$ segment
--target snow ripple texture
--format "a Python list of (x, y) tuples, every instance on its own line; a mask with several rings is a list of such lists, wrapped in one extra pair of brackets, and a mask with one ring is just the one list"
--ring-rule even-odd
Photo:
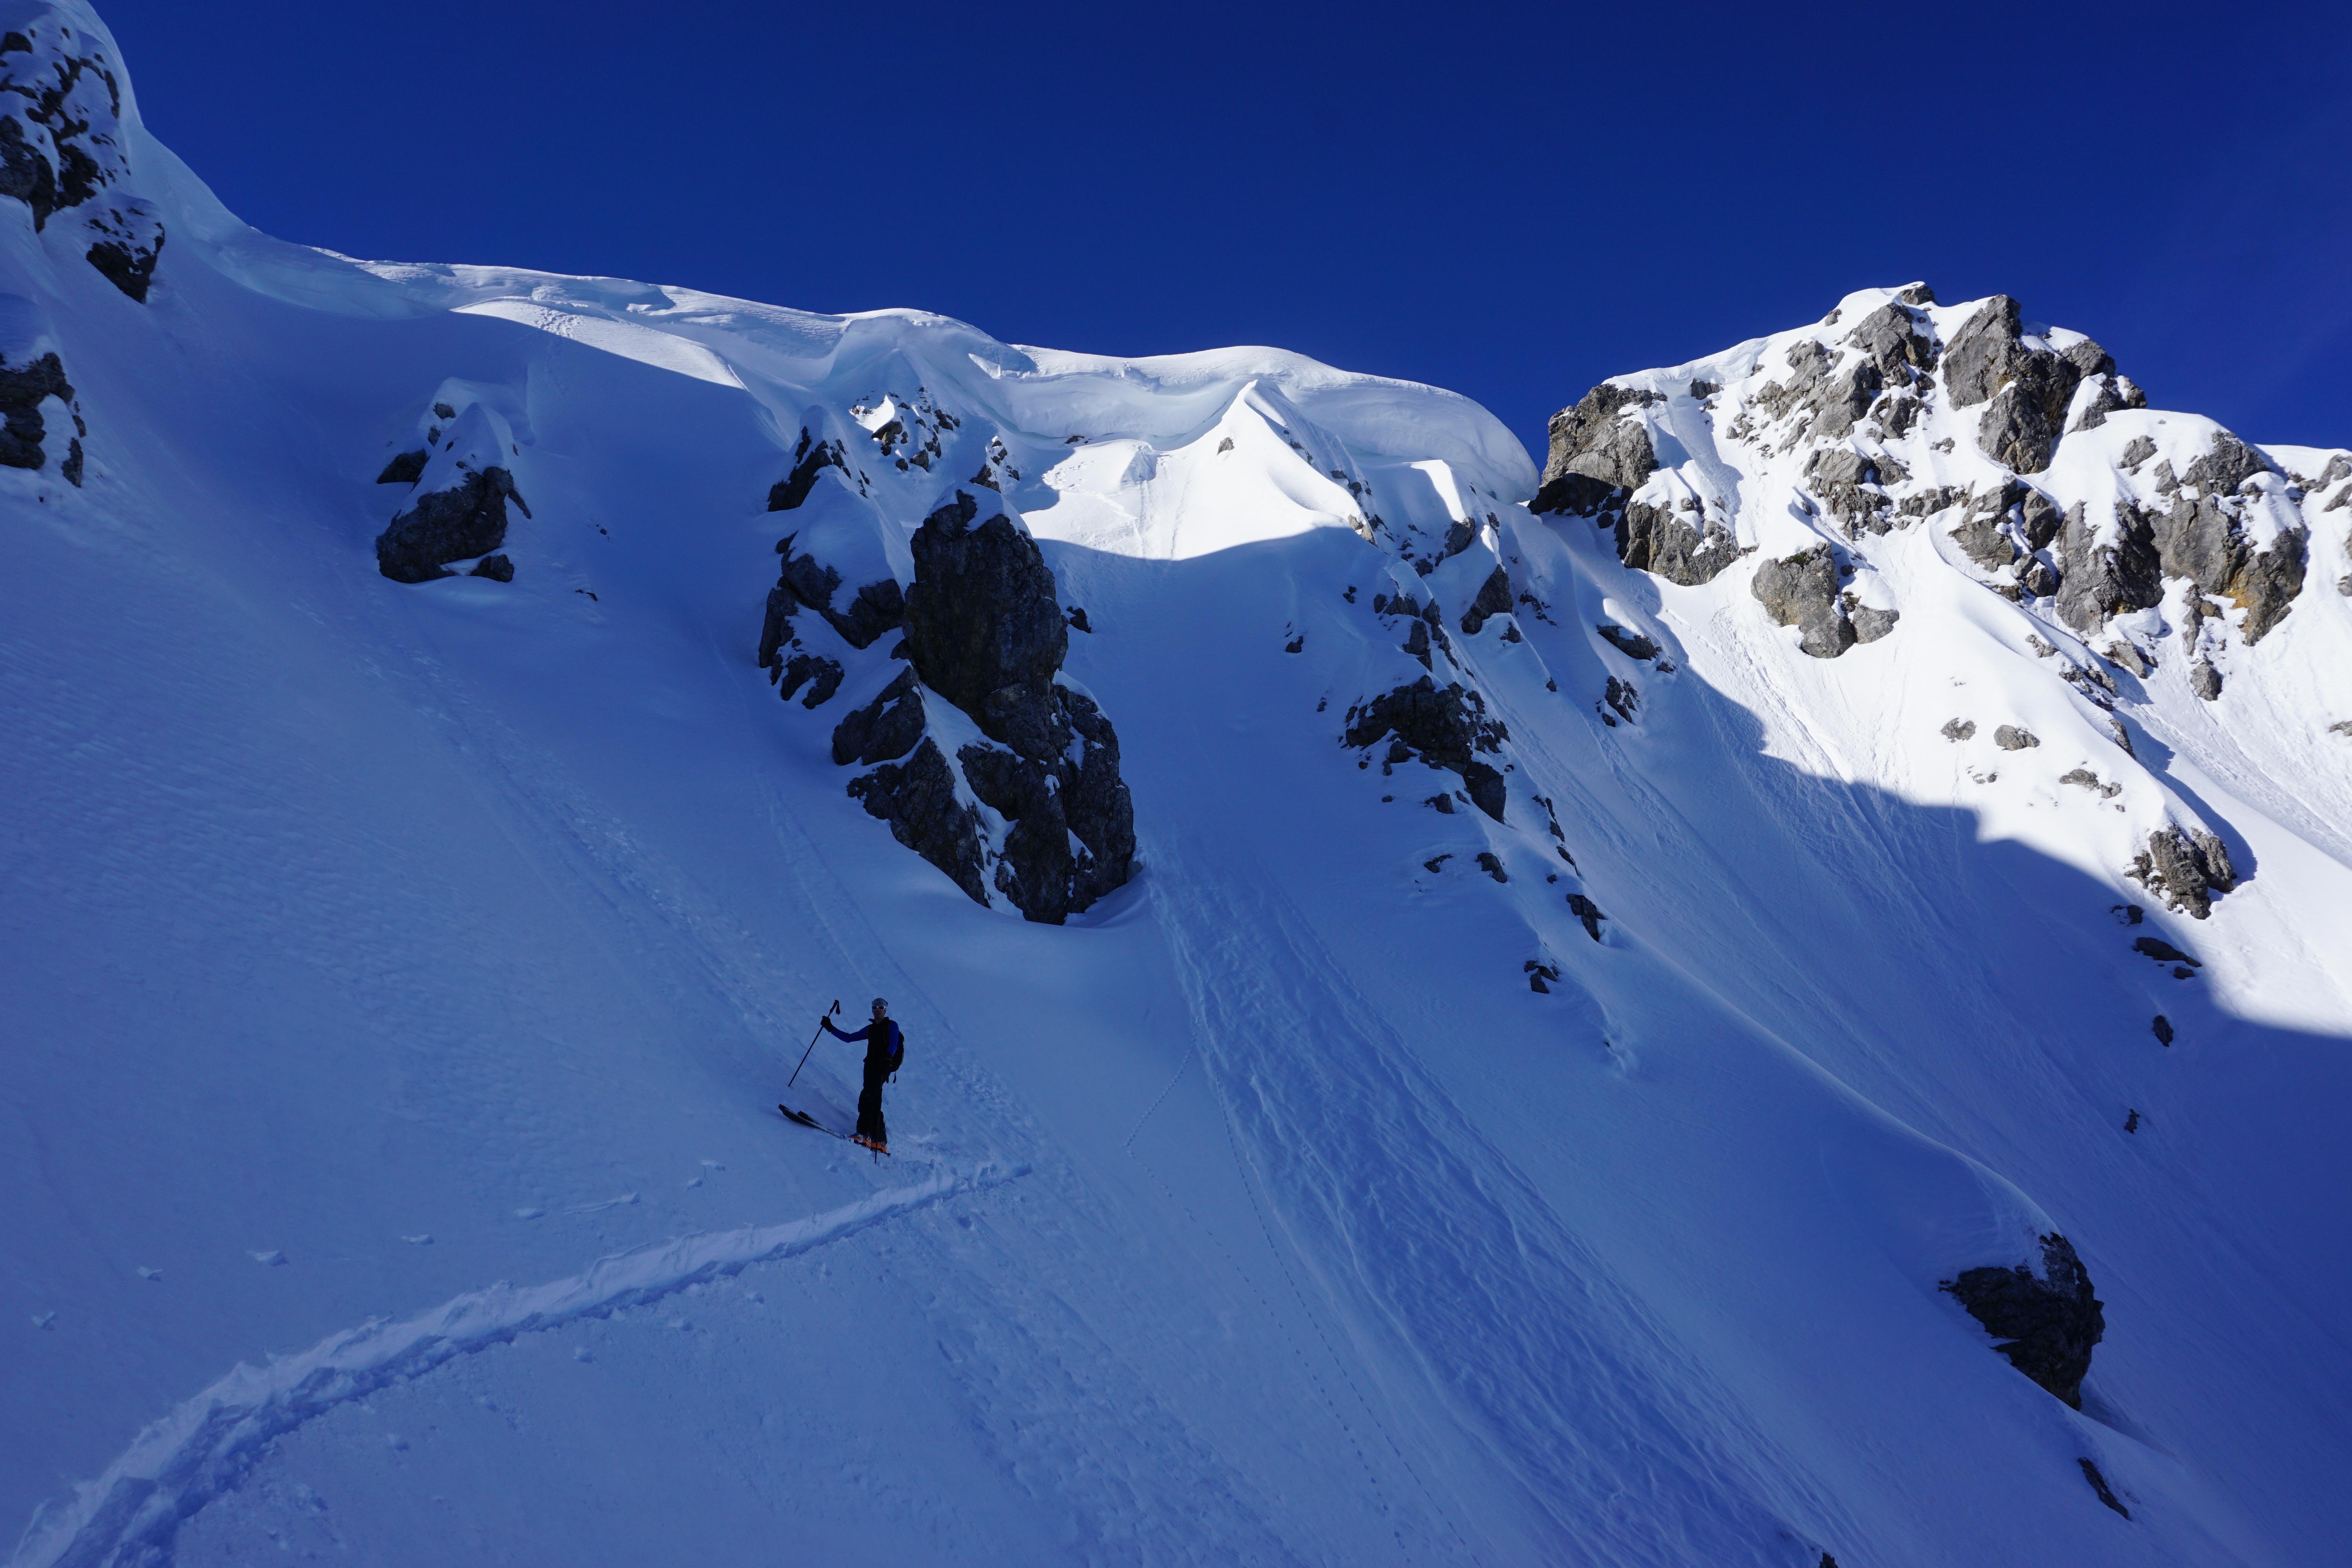
[(691, 1286), (801, 1254), (960, 1193), (997, 1185), (1026, 1173), (1026, 1167), (984, 1162), (967, 1171), (946, 1169), (913, 1184), (877, 1191), (863, 1200), (802, 1220), (682, 1237), (601, 1258), (578, 1276), (525, 1288), (501, 1282), (394, 1323), (378, 1320), (331, 1336), (308, 1351), (257, 1367), (245, 1363), (141, 1434), (130, 1449), (57, 1517), (35, 1521), (8, 1568), (80, 1568), (166, 1560), (180, 1525), (237, 1482), (269, 1442), (335, 1407), (516, 1337), (651, 1303)]

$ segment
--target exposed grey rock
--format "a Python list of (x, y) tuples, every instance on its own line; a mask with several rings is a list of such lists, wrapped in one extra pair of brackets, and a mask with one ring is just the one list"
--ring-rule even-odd
[(2126, 445), (2121, 456), (2121, 465), (2126, 470), (2135, 470), (2156, 454), (2157, 448), (2153, 440), (2144, 435), (2132, 438)]
[(2201, 967), (2201, 962), (2159, 938), (2146, 936), (2134, 940), (2134, 950), (2160, 963), (2177, 963)]
[(2009, 566), (2020, 552), (2009, 529), (2011, 504), (2009, 491), (2024, 488), (2013, 481), (2000, 489), (1975, 499), (1963, 517), (1949, 529), (1949, 535), (1973, 563), (1990, 574)]
[(917, 580), (905, 596), (905, 623), (910, 657), (926, 684), (978, 719), (993, 693), (1011, 687), (1041, 696), (1066, 654), (1068, 627), (1058, 608), (1055, 584), (1034, 541), (1000, 510), (973, 527), (979, 508), (970, 494), (961, 491), (925, 520), (913, 540)]
[(514, 576), (514, 568), (509, 557), (501, 552), (488, 555), (477, 563), (468, 575), (486, 578), (503, 583), (510, 583)]
[(1906, 517), (1916, 518), (1935, 515), (1970, 500), (1970, 491), (1963, 487), (1942, 486), (1922, 490), (1906, 498), (1895, 506), (1897, 513)]
[[(0, 358), (0, 466), (37, 470), (46, 463), (47, 424), (39, 405), (52, 395), (70, 406), (76, 397), (58, 354), (50, 352), (19, 368), (11, 368)], [(14, 121), (0, 120), (0, 127)]]
[(802, 702), (804, 708), (814, 710), (835, 694), (845, 677), (844, 668), (835, 660), (825, 657), (805, 654), (796, 654), (771, 674), (777, 681), (780, 698), (788, 701), (805, 681), (809, 691)]
[(2085, 338), (2061, 352), (2063, 357), (2074, 365), (2084, 378), (2113, 374), (2116, 369), (2114, 359), (2095, 341)]
[(1965, 721), (1956, 718), (1947, 721), (1940, 731), (1945, 738), (1957, 743), (1968, 741), (1976, 733), (1977, 726), (1973, 720)]
[(1996, 746), (2008, 751), (2020, 751), (2040, 746), (2038, 737), (2019, 727), (2006, 724), (1997, 727), (1993, 736)]
[(2086, 768), (2077, 767), (2061, 775), (2058, 782), (2082, 787), (2104, 798), (2111, 798), (2122, 792), (2121, 784), (2105, 783), (2094, 772)]
[(2219, 668), (2208, 659), (2199, 658), (2191, 663), (2189, 673), (2189, 684), (2193, 693), (2202, 700), (2210, 702), (2217, 700), (2223, 689), (2223, 679)]
[(2303, 585), (2305, 569), (2305, 543), (2299, 529), (2281, 532), (2268, 550), (2255, 552), (2242, 525), (2240, 487), (2255, 475), (2269, 471), (2269, 465), (2257, 453), (2226, 431), (2219, 431), (2207, 453), (2189, 464), (2169, 493), (2169, 510), (2154, 517), (2152, 532), (2164, 574), (2190, 578), (2204, 592), (2231, 599), (2248, 610), (2242, 631), (2248, 645), (2257, 642), (2284, 616)]
[[(2127, 1520), (2131, 1518), (2129, 1511), (2116, 1497), (2095, 1461), (2086, 1457), (2078, 1457), (2077, 1463), (2093, 1489), (2103, 1504)], [(2135, 1130), (2138, 1113), (2135, 1110), (2132, 1114), (2134, 1127), (2127, 1127), (2127, 1131)]]
[(2211, 898), (2236, 887), (2235, 870), (2225, 847), (2216, 836), (2201, 829), (2191, 835), (2172, 824), (2151, 834), (2146, 850), (2136, 858), (2131, 874), (2173, 910), (2200, 920), (2209, 918)]
[(1856, 644), (1869, 644), (1890, 635), (1900, 617), (1900, 612), (1891, 608), (1882, 609), (1865, 605), (1856, 605), (1849, 614)]
[(1864, 531), (1882, 535), (1890, 531), (1892, 505), (1882, 486), (1890, 480), (1898, 482), (1906, 476), (1899, 466), (1888, 458), (1884, 466), (1895, 471), (1883, 474), (1881, 463), (1848, 447), (1835, 446), (1817, 450), (1808, 461), (1805, 472), (1806, 487), (1853, 538)]
[(2151, 607), (2162, 601), (2162, 570), (2149, 515), (2129, 501), (2117, 501), (2113, 533), (2101, 542), (2081, 502), (2067, 511), (2056, 549), (2063, 566), (2056, 606), (2062, 618), (2081, 632), (2094, 633), (2108, 616)]
[(2127, 638), (2120, 638), (2106, 647), (2103, 651), (2105, 658), (2142, 679), (2153, 672), (2157, 667), (2142, 649)]
[(1354, 748), (1367, 747), (1391, 735), (1431, 765), (1451, 771), (1462, 778), (1474, 804), (1496, 821), (1503, 821), (1507, 793), (1501, 773), (1478, 756), (1495, 752), (1507, 737), (1506, 726), (1486, 717), (1482, 696), (1456, 682), (1438, 689), (1432, 677), (1426, 676), (1349, 709), (1344, 743)]
[(1498, 564), (1487, 577), (1461, 617), (1460, 626), (1465, 635), (1476, 635), (1492, 616), (1510, 614), (1513, 602), (1507, 572)]
[(164, 245), (167, 231), (148, 203), (133, 198), (122, 198), (91, 217), (89, 228), (98, 237), (85, 253), (87, 261), (133, 301), (145, 303)]
[(1625, 408), (1645, 406), (1659, 400), (1655, 394), (1604, 384), (1591, 388), (1579, 403), (1556, 414), (1549, 424), (1549, 451), (1539, 490), (1530, 506), (1537, 512), (1568, 511), (1590, 516), (1603, 509), (1613, 490), (1631, 494), (1659, 467), (1644, 425), (1620, 417)]
[(1599, 623), (1595, 628), (1602, 637), (1627, 657), (1645, 662), (1655, 658), (1660, 651), (1659, 645), (1653, 640), (1611, 623)]
[(504, 542), (508, 522), (506, 503), (510, 498), (528, 518), (531, 511), (505, 468), (493, 466), (467, 475), (456, 487), (413, 498), (407, 508), (394, 517), (375, 542), (381, 573), (394, 581), (415, 584), (446, 576), (446, 563), (484, 555), (498, 549)]
[(429, 456), (427, 449), (421, 448), (397, 454), (389, 460), (375, 480), (379, 484), (398, 483), (413, 485), (421, 478)]
[(2054, 1233), (2042, 1237), (2042, 1273), (2038, 1279), (2028, 1265), (1973, 1268), (1941, 1284), (2000, 1342), (1995, 1346), (2019, 1371), (2073, 1407), (2081, 1407), (2080, 1385), (2091, 1364), (2094, 1349), (2104, 1336), (2104, 1309), (2073, 1246), (2063, 1236)]
[(905, 763), (887, 763), (849, 782), (848, 792), (873, 816), (887, 823), (895, 838), (944, 872), (977, 902), (987, 902), (982, 836), (977, 810), (958, 799), (953, 774), (936, 743), (925, 737)]
[(1477, 864), (1497, 883), (1507, 883), (1508, 877), (1498, 857), (1491, 851), (1479, 851), (1475, 857)]
[(1131, 796), (1120, 775), (1116, 731), (1089, 698), (1054, 680), (1066, 650), (1068, 632), (1053, 578), (1034, 539), (1001, 511), (973, 527), (980, 508), (970, 494), (961, 491), (926, 520), (912, 540), (917, 578), (904, 596), (905, 645), (912, 668), (900, 678), (914, 695), (914, 679), (965, 711), (996, 746), (966, 746), (957, 754), (975, 795), (1010, 822), (994, 884), (1029, 920), (1057, 924), (1130, 879), (1135, 845)]
[(1765, 562), (1758, 568), (1750, 591), (1779, 624), (1801, 628), (1800, 648), (1814, 658), (1836, 658), (1856, 642), (1855, 629), (1841, 602), (1839, 568), (1832, 550), (1822, 544), (1781, 560)]
[(1570, 912), (1581, 921), (1592, 940), (1597, 942), (1601, 941), (1600, 922), (1608, 918), (1588, 897), (1580, 893), (1574, 893), (1567, 896), (1566, 901)]
[(759, 657), (761, 667), (772, 668), (779, 646), (790, 637), (789, 620), (802, 606), (816, 611), (852, 647), (866, 648), (888, 631), (898, 629), (904, 620), (904, 594), (894, 578), (860, 585), (845, 608), (835, 609), (834, 602), (843, 582), (836, 569), (810, 556), (794, 554), (793, 547), (799, 535), (793, 532), (778, 541), (775, 548), (781, 559), (778, 584), (769, 592)]
[(817, 441), (804, 426), (795, 450), (795, 465), (787, 477), (772, 487), (766, 510), (772, 511), (795, 509), (804, 502), (822, 471), (828, 466), (848, 473), (844, 452), (836, 441)]
[(1630, 722), (1634, 719), (1638, 702), (1638, 692), (1632, 684), (1611, 675), (1607, 679), (1601, 702), (1607, 710), (1613, 711), (1617, 718)]
[(2114, 412), (2143, 408), (2146, 405), (2145, 395), (2130, 379), (2104, 374), (2095, 376), (2093, 395), (2086, 402), (2073, 428), (2078, 432), (2104, 426), (2107, 415)]
[(1892, 301), (1864, 318), (1845, 339), (1847, 343), (1861, 350), (1885, 383), (1895, 387), (1910, 385), (1916, 374), (1934, 370), (1938, 354), (1921, 312), (1904, 304)]
[(2168, 1047), (2176, 1038), (2173, 1026), (2165, 1016), (2158, 1015), (2152, 1019), (2151, 1031), (2162, 1045)]
[(865, 708), (852, 710), (837, 723), (832, 740), (832, 756), (838, 766), (894, 761), (912, 752), (924, 736), (928, 722), (923, 695), (911, 670), (903, 670)]
[(1622, 501), (1621, 510), (1608, 520), (1613, 526), (1614, 542), (1620, 560), (1630, 567), (1649, 571), (1685, 587), (1708, 583), (1739, 557), (1732, 534), (1712, 515), (1703, 515), (1702, 522), (1693, 522), (1687, 515), (1638, 502)]
[(1557, 966), (1545, 963), (1538, 960), (1527, 960), (1522, 966), (1528, 978), (1530, 990), (1538, 994), (1549, 994), (1549, 986), (1546, 982), (1556, 983), (1561, 978), (1561, 972)]
[(2084, 374), (2080, 366), (2063, 354), (2025, 345), (2018, 301), (2005, 295), (1994, 297), (1958, 331), (1944, 357), (1944, 378), (1951, 405), (1957, 409), (1990, 403), (1979, 424), (1979, 446), (1989, 457), (2019, 472), (2036, 472), (2047, 468), (2062, 433), (2064, 416)]

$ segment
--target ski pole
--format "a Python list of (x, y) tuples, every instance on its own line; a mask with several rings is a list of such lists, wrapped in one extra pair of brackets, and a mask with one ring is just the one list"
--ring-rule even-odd
[(818, 1029), (813, 1036), (809, 1046), (788, 1082), (788, 1089), (796, 1079), (798, 1071), (803, 1067), (808, 1057), (813, 1051), (814, 1044), (824, 1032), (824, 1019), (838, 1012), (841, 1004), (835, 999), (826, 1014), (822, 1016)]

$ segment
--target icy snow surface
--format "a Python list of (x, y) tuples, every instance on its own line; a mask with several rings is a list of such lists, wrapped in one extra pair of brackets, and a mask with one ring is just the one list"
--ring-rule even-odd
[[(2345, 1194), (2352, 830), (2352, 617), (2333, 453), (2270, 449), (2300, 494), (2250, 527), (2308, 531), (2306, 586), (2258, 645), (2206, 623), (2227, 685), (2202, 701), (2174, 640), (2183, 593), (2088, 638), (1998, 593), (1933, 521), (1853, 541), (1860, 604), (1901, 609), (1893, 636), (1817, 660), (1749, 593), (1756, 563), (1830, 537), (1791, 465), (1699, 417), (1694, 376), (1756, 395), (1798, 332), (1654, 374), (1660, 495), (1712, 496), (1755, 558), (1691, 587), (1620, 565), (1605, 530), (1528, 510), (1538, 466), (1472, 402), (1258, 348), (1130, 361), (1014, 347), (916, 310), (829, 317), (619, 280), (349, 261), (247, 230), (142, 129), (121, 79), (118, 192), (152, 205), (168, 238), (143, 304), (84, 260), (85, 231), (0, 200), (7, 366), (57, 351), (86, 427), (81, 483), (59, 468), (76, 410), (49, 400), (41, 467), (0, 468), (0, 1510), (27, 1522), (12, 1567), (337, 1556), (358, 1562), (1441, 1563), (1657, 1564), (2323, 1563), (2340, 1555), (2352, 1459)], [(1062, 673), (1116, 724), (1141, 844), (1136, 879), (1060, 928), (974, 902), (847, 797), (831, 731), (904, 666), (802, 614), (800, 645), (847, 671), (828, 702), (781, 701), (752, 655), (785, 532), (845, 579), (910, 578), (914, 525), (986, 473), (1087, 618)], [(2053, 1229), (2080, 1248), (2108, 1321), (2077, 1413), (2013, 1371), (1938, 1280), (2028, 1258)], [(783, 1121), (773, 1109), (821, 1010), (881, 994), (908, 1034), (887, 1163)], [(373, 541), (408, 500), (488, 467), (505, 445), (514, 580), (385, 581)], [(1352, 709), (1424, 675), (1479, 695), (1506, 793), (1498, 822), (1446, 770), (1343, 742)], [(2137, 847), (2168, 821), (2217, 832), (2242, 878), (2196, 921), (2128, 878)], [(2113, 488), (2135, 434), (2201, 450), (2209, 423), (2138, 410), (2061, 444), (2053, 492)], [(86, 8), (16, 2), (0, 23), (119, 64)], [(820, 1043), (793, 1095), (831, 1121), (856, 1099), (856, 1048)], [(807, 436), (845, 452), (791, 512), (763, 510)], [(1967, 421), (1937, 411), (1908, 440), (1958, 439), (1941, 484), (1982, 481)], [(2154, 672), (2085, 685), (2113, 635), (2147, 643)], [(2132, 947), (2147, 935), (2197, 958), (2186, 980)], [(1499, 566), (1511, 608), (1464, 626)], [(379, 471), (425, 449), (417, 491)]]

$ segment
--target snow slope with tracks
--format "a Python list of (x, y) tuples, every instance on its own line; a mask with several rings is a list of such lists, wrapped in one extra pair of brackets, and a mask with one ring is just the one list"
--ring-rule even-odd
[[(1475, 403), (1257, 348), (1129, 362), (1014, 347), (919, 311), (825, 317), (619, 280), (351, 262), (246, 230), (142, 129), (123, 82), (123, 155), (169, 237), (143, 303), (0, 203), (14, 343), (58, 351), (85, 423), (85, 470), (0, 468), (5, 1119), (0, 1154), (0, 1509), (30, 1521), (11, 1563), (247, 1562), (287, 1549), (381, 1561), (1416, 1562), (2305, 1563), (2326, 1560), (2345, 1522), (2344, 1155), (2352, 742), (2326, 732), (2348, 636), (2341, 523), (2313, 529), (2311, 585), (2209, 705), (2168, 665), (2123, 705), (2140, 755), (2125, 760), (2019, 616), (1916, 531), (1888, 536), (1897, 632), (1824, 662), (1762, 616), (1741, 565), (1696, 588), (1626, 569), (1590, 523), (1528, 514), (1536, 466)], [(1061, 928), (977, 905), (846, 796), (830, 733), (896, 667), (804, 618), (802, 637), (849, 670), (827, 704), (782, 703), (752, 657), (780, 533), (840, 518), (841, 553), (905, 570), (905, 533), (987, 461), (1087, 624), (1065, 667), (1117, 725), (1141, 842), (1136, 880)], [(529, 511), (508, 532), (515, 580), (385, 581), (372, 549), (400, 500), (376, 474), (454, 396), (498, 416)], [(2082, 1249), (2108, 1315), (2080, 1413), (2014, 1373), (1937, 1281), (2056, 1228)], [(887, 1165), (782, 1121), (772, 1108), (820, 1011), (880, 993), (908, 1031)], [(1424, 673), (1469, 686), (1507, 731), (1499, 821), (1442, 770), (1343, 742), (1349, 710)], [(2134, 816), (2057, 776), (2082, 762), (2213, 823), (2252, 874), (2194, 923), (2126, 880)], [(865, 447), (803, 521), (763, 510), (813, 413), (870, 442), (885, 399), (928, 466)], [(1949, 718), (2036, 728), (2042, 749), (1991, 760), (1939, 734)], [(852, 1048), (821, 1045), (801, 1083), (837, 1112), (856, 1093)], [(70, 3), (22, 15), (112, 53), (98, 21)], [(1411, 653), (1398, 595), (1439, 606), (1430, 665)], [(2131, 948), (2147, 931), (2202, 961), (2186, 981)], [(1512, 607), (1462, 629), (1498, 567)], [(1633, 659), (1599, 625), (1657, 643)]]

